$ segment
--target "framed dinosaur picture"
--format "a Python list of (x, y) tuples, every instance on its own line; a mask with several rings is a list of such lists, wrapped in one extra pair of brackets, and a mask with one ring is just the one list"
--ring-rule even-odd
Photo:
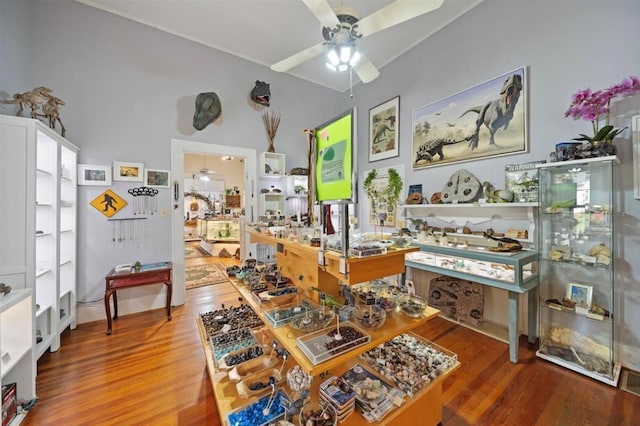
[(497, 156), (510, 155), (528, 151), (527, 137), (526, 68), (522, 67), (499, 76), (428, 105), (415, 109), (412, 114), (412, 168), (418, 169)]
[(399, 156), (399, 141), (398, 137), (399, 121), (399, 105), (400, 97), (397, 96), (369, 110), (369, 162), (371, 162)]

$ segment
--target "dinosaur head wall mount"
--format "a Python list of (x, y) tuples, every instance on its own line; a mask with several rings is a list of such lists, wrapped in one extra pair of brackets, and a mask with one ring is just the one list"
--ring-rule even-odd
[(258, 105), (263, 106), (270, 107), (270, 84), (265, 82), (256, 80), (254, 88), (250, 91), (250, 97), (251, 101)]
[(193, 118), (193, 127), (197, 130), (202, 130), (221, 116), (222, 110), (221, 100), (215, 92), (205, 92), (197, 95), (195, 102), (195, 110)]

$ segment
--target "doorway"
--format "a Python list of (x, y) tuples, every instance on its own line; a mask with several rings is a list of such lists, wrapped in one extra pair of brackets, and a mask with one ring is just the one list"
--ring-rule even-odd
[[(185, 259), (184, 255), (185, 249), (184, 226), (184, 194), (190, 190), (184, 187), (185, 167), (185, 155), (194, 154), (220, 156), (232, 156), (236, 158), (242, 158), (244, 163), (244, 186), (240, 190), (244, 208), (246, 220), (251, 221), (251, 217), (256, 210), (256, 198), (255, 194), (256, 182), (256, 153), (255, 149), (244, 148), (176, 139), (171, 140), (171, 172), (173, 177), (172, 198), (172, 250), (173, 272), (173, 305), (184, 305), (186, 295), (185, 282)], [(240, 240), (241, 257), (245, 257), (247, 246), (242, 226), (241, 225)], [(245, 222), (241, 217), (240, 222)]]

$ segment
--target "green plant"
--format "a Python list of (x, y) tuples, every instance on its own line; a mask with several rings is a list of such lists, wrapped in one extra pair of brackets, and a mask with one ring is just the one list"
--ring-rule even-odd
[(392, 168), (388, 168), (388, 180), (386, 186), (380, 190), (376, 186), (374, 182), (378, 175), (377, 171), (374, 169), (369, 172), (363, 183), (363, 187), (367, 195), (373, 204), (380, 202), (390, 205), (396, 205), (399, 199), (403, 184), (402, 180), (398, 172)]

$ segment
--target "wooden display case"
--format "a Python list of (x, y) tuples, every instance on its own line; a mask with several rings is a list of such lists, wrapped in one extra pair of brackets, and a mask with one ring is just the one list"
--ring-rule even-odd
[[(364, 270), (373, 270), (381, 277), (396, 273), (404, 268), (404, 254), (416, 250), (412, 248), (393, 250), (391, 254), (361, 259), (347, 259), (347, 275), (342, 274), (337, 268), (318, 268), (319, 248), (300, 245), (294, 242), (279, 239), (253, 231), (246, 231), (253, 242), (277, 246), (278, 264), (282, 266), (282, 274), (303, 270), (303, 279), (297, 283), (304, 293), (311, 286), (317, 286), (327, 292), (336, 287), (339, 280), (359, 279), (364, 276)], [(264, 315), (262, 306), (254, 300), (249, 290), (236, 280), (231, 280), (234, 286), (245, 302), (249, 304), (263, 319), (270, 340), (274, 339), (292, 355), (285, 368), (298, 364), (311, 375), (316, 376), (327, 374), (339, 376), (356, 364), (363, 362), (358, 359), (358, 355), (400, 334), (413, 330), (438, 315), (439, 311), (433, 308), (427, 308), (423, 317), (419, 318), (408, 317), (399, 312), (389, 314), (383, 327), (376, 329), (366, 329), (370, 342), (316, 365), (308, 359), (297, 346), (296, 339), (305, 334), (295, 330), (287, 325), (276, 328), (272, 327)], [(442, 383), (459, 365), (456, 360), (454, 367), (435, 379), (409, 399), (400, 407), (393, 410), (379, 423), (384, 425), (409, 424), (420, 418), (423, 425), (436, 425), (442, 422)], [(248, 403), (249, 399), (239, 397), (235, 384), (227, 378), (226, 373), (216, 370), (213, 360), (212, 350), (201, 322), (197, 319), (198, 326), (206, 359), (209, 374), (221, 420), (224, 425), (228, 413)], [(344, 423), (350, 425), (361, 425), (370, 424), (358, 413), (352, 413)], [(320, 379), (315, 379), (312, 385), (312, 400), (318, 400)], [(338, 261), (338, 256), (332, 253), (325, 253), (325, 258), (329, 258), (329, 263)], [(337, 295), (337, 290), (330, 293)]]

